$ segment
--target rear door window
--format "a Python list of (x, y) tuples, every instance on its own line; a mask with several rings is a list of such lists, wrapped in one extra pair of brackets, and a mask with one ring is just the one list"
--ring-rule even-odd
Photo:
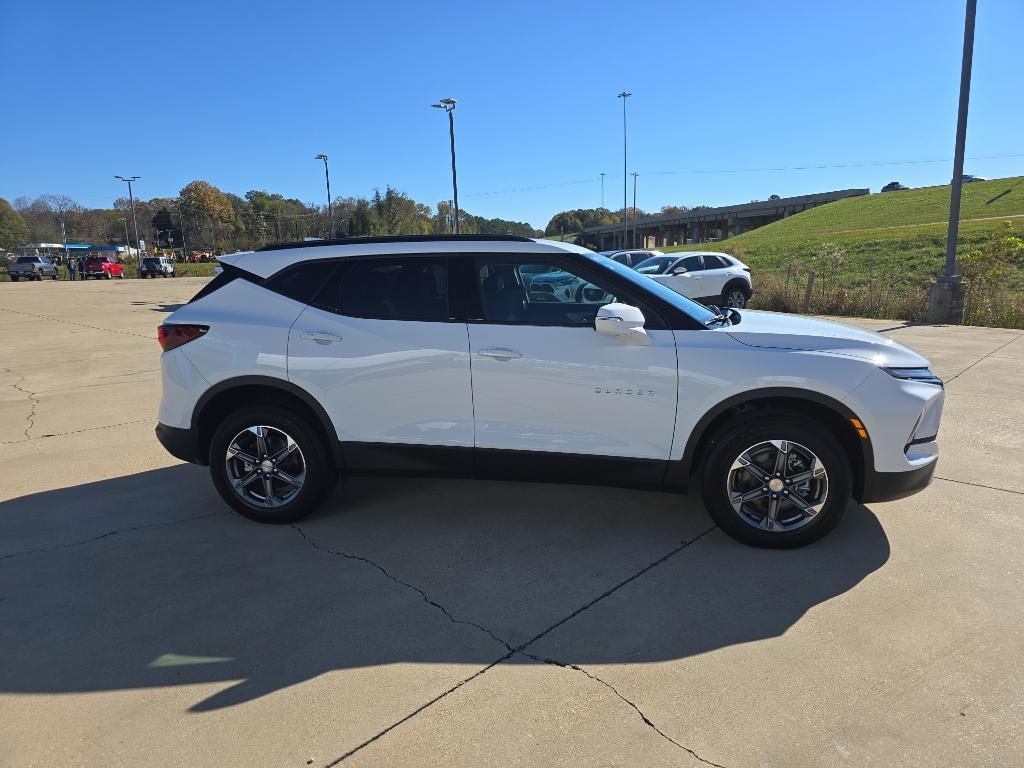
[(431, 256), (396, 256), (392, 257), (346, 259), (324, 290), (316, 297), (315, 304), (321, 308), (351, 317), (370, 319), (429, 322), (445, 322), (449, 321), (447, 258)]

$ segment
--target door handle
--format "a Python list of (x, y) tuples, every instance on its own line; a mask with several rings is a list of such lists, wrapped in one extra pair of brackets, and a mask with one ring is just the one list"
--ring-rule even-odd
[(491, 348), (489, 349), (482, 349), (477, 352), (478, 355), (499, 360), (506, 360), (517, 359), (521, 357), (521, 354), (513, 350), (505, 348)]
[(302, 333), (302, 337), (303, 339), (315, 341), (316, 343), (325, 345), (342, 341), (342, 337), (331, 333), (320, 331), (307, 331)]

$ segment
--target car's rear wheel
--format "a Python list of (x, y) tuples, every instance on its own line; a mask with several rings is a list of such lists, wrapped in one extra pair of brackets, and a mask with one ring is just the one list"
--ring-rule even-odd
[(732, 423), (714, 441), (701, 475), (702, 493), (709, 514), (726, 533), (743, 543), (766, 548), (789, 548), (803, 546), (821, 538), (838, 523), (850, 501), (852, 485), (852, 472), (849, 460), (838, 440), (823, 426), (794, 414), (779, 414)]
[(302, 518), (316, 507), (333, 484), (336, 474), (325, 445), (317, 430), (304, 418), (272, 405), (254, 405), (239, 410), (225, 418), (217, 428), (210, 443), (209, 465), (214, 484), (223, 499), (240, 514), (255, 521), (269, 523), (290, 523)]
[(721, 297), (721, 306), (725, 308), (732, 308), (741, 309), (745, 308), (748, 300), (748, 293), (743, 287), (737, 284), (733, 284), (726, 287)]

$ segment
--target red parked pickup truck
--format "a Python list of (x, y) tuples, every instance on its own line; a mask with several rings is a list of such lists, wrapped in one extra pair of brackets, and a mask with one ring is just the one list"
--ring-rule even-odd
[(110, 255), (104, 256), (90, 256), (86, 258), (82, 275), (82, 279), (86, 279), (90, 277), (109, 279), (113, 277), (123, 278), (123, 267), (114, 256)]

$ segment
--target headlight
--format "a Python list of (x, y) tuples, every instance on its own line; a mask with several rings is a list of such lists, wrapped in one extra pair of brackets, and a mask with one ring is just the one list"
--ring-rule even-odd
[(899, 379), (915, 381), (942, 387), (944, 383), (929, 368), (894, 368), (882, 367), (881, 369), (891, 376)]

